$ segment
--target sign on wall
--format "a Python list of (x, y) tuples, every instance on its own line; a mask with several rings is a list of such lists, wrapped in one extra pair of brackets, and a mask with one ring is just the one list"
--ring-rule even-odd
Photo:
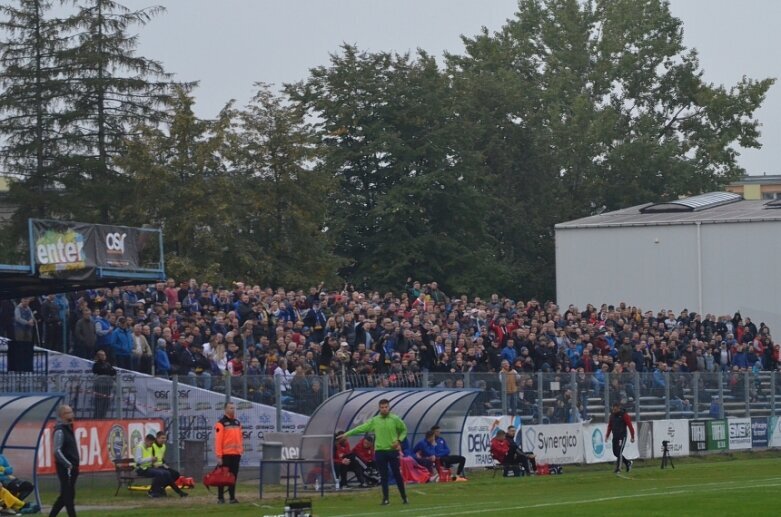
[[(105, 420), (77, 420), (74, 424), (74, 434), (79, 452), (80, 461), (79, 470), (83, 472), (103, 472), (116, 470), (112, 460), (133, 457), (135, 448), (143, 439), (146, 434), (154, 434), (164, 429), (164, 422), (159, 419), (145, 419), (143, 420), (123, 420), (119, 421)], [(53, 440), (55, 421), (50, 421), (43, 431), (39, 445), (38, 462), (38, 474), (55, 474)]]
[(558, 464), (579, 463), (584, 460), (584, 454), (582, 424), (556, 424), (552, 425), (524, 425), (523, 430), (523, 440), (524, 450), (533, 452), (538, 462)]
[(662, 457), (663, 440), (668, 442), (668, 450), (671, 456), (687, 456), (690, 450), (689, 433), (689, 425), (688, 420), (682, 419), (672, 419), (668, 420), (659, 420), (653, 421), (653, 451), (654, 457)]
[(768, 447), (769, 440), (768, 439), (769, 423), (767, 417), (752, 417), (751, 420), (752, 444), (752, 448), (758, 447), (763, 448)]
[[(617, 458), (613, 455), (612, 446), (612, 435), (606, 442), (605, 437), (607, 425), (597, 424), (589, 424), (583, 426), (583, 440), (585, 459), (586, 463), (615, 462)], [(627, 442), (624, 447), (623, 456), (628, 459), (635, 459), (639, 457), (639, 436), (636, 436), (635, 443), (631, 442), (631, 435), (627, 432)]]
[(728, 447), (728, 437), (727, 420), (713, 420), (707, 422), (706, 428), (707, 436), (707, 448), (709, 451), (720, 450), (726, 450)]
[(492, 466), (494, 462), (490, 453), (490, 444), (499, 429), (506, 430), (509, 425), (515, 425), (518, 434), (522, 433), (520, 417), (505, 416), (495, 417), (481, 416), (477, 417), (467, 417), (461, 437), (461, 453), (466, 459), (466, 467), (481, 467)]
[(728, 425), (729, 447), (730, 450), (737, 450), (750, 449), (752, 445), (752, 439), (751, 418), (729, 418), (727, 421)]
[(698, 420), (691, 420), (689, 423), (690, 447), (690, 452), (694, 453), (697, 452), (703, 452), (707, 450), (707, 442), (706, 421)]
[(781, 418), (775, 416), (769, 418), (768, 433), (768, 447), (781, 447)]

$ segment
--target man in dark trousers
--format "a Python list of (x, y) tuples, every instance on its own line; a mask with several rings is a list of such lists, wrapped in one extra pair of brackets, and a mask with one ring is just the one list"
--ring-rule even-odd
[(628, 428), (631, 434), (631, 442), (634, 443), (635, 439), (635, 431), (630, 418), (626, 411), (622, 408), (620, 403), (617, 402), (612, 405), (612, 412), (608, 424), (606, 435), (606, 441), (613, 433), (612, 447), (614, 456), (617, 458), (615, 466), (614, 473), (619, 474), (622, 460), (628, 473), (631, 469), (633, 463), (622, 455), (625, 446)]
[[(215, 424), (215, 452), (217, 459), (217, 465), (223, 465), (227, 467), (234, 476), (238, 477), (239, 466), (243, 449), (243, 434), (241, 423), (235, 417), (235, 405), (231, 402), (226, 402), (224, 409), (224, 416)], [(235, 496), (235, 483), (228, 486), (229, 499), (229, 503), (234, 504), (238, 502)], [(218, 503), (224, 503), (224, 486), (218, 486)]]
[(452, 455), (450, 450), (444, 438), (440, 436), (441, 430), (439, 426), (435, 426), (430, 429), (434, 432), (435, 442), (435, 453), (436, 457), (445, 467), (449, 468), (453, 465), (457, 465), (457, 471), (452, 474), (452, 481), (466, 481), (466, 478), (464, 474), (465, 457), (458, 455)]
[(375, 433), (375, 459), (381, 476), (382, 494), (382, 505), (389, 505), (389, 483), (388, 468), (390, 468), (396, 481), (398, 489), (404, 504), (408, 504), (404, 482), (400, 469), (400, 459), (401, 443), (407, 436), (407, 427), (400, 417), (390, 412), (390, 401), (382, 398), (379, 402), (379, 414), (375, 416), (363, 424), (356, 427), (337, 437), (337, 442), (345, 437), (371, 432)]
[(60, 484), (60, 493), (50, 512), (49, 517), (56, 517), (62, 508), (66, 508), (68, 517), (76, 517), (74, 498), (75, 500), (75, 486), (79, 471), (79, 457), (78, 448), (73, 429), (74, 413), (71, 407), (67, 405), (59, 406), (58, 415), (59, 421), (55, 427), (54, 436), (54, 451), (56, 471)]

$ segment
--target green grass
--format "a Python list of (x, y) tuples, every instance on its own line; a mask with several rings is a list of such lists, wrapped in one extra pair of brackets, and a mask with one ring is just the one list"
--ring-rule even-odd
[[(314, 513), (319, 516), (363, 516), (386, 515), (441, 517), (476, 515), (620, 515), (779, 515), (778, 496), (781, 491), (781, 451), (768, 451), (759, 453), (726, 454), (699, 458), (675, 459), (676, 469), (660, 470), (658, 461), (637, 462), (631, 474), (616, 477), (609, 465), (565, 466), (563, 475), (525, 478), (492, 478), (492, 472), (474, 472), (467, 483), (448, 483), (408, 486), (410, 505), (402, 506), (395, 487), (391, 488), (391, 506), (379, 507), (380, 489), (344, 491), (324, 497), (312, 496)], [(280, 497), (258, 500), (257, 483), (240, 484), (238, 494), (241, 504), (229, 506), (216, 505), (214, 491), (210, 494), (202, 487), (197, 487), (188, 499), (148, 500), (143, 493), (130, 494), (123, 490), (117, 498), (109, 488), (94, 488), (78, 492), (79, 514), (122, 516), (160, 515), (166, 517), (212, 515), (222, 514), (256, 516), (281, 514), (285, 502)], [(51, 504), (51, 494), (46, 494), (45, 503)]]

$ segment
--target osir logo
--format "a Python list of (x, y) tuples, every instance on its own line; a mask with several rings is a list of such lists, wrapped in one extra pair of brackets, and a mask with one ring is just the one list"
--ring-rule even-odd
[(125, 239), (128, 235), (125, 233), (114, 232), (112, 233), (107, 233), (105, 239), (106, 247), (109, 253), (124, 254), (125, 250)]
[(592, 433), (592, 446), (595, 457), (600, 458), (604, 455), (605, 449), (604, 438), (602, 432), (598, 427)]

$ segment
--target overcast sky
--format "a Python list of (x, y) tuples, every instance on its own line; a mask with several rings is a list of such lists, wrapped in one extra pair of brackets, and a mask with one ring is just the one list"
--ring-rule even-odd
[[(363, 50), (374, 51), (389, 50), (404, 52), (421, 48), (438, 57), (446, 50), (458, 53), (464, 50), (458, 35), (475, 35), (483, 25), (495, 31), (516, 12), (517, 0), (157, 0), (118, 0), (132, 10), (159, 3), (168, 10), (141, 30), (139, 54), (161, 61), (181, 81), (201, 81), (196, 93), (198, 116), (213, 117), (228, 100), (237, 99), (242, 106), (250, 98), (253, 83), (259, 81), (279, 85), (304, 79), (311, 67), (328, 63), (329, 56), (342, 42), (355, 43)], [(781, 16), (781, 0), (671, 0), (672, 13), (683, 20), (686, 46), (698, 49), (706, 80), (731, 86), (744, 75), (752, 78), (781, 77), (781, 60), (772, 57), (781, 47), (781, 30), (777, 27)], [(777, 144), (781, 138), (781, 83), (772, 87), (763, 107), (757, 114), (761, 124), (763, 150), (743, 150), (739, 161), (751, 175), (781, 173), (775, 165), (781, 156), (781, 148)]]

